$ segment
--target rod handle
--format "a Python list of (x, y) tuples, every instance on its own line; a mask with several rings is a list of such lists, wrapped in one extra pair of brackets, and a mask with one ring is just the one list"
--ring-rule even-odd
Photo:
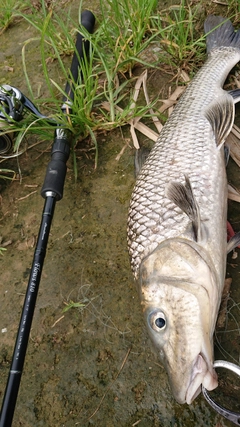
[(51, 159), (48, 164), (43, 185), (41, 191), (41, 196), (45, 199), (49, 194), (55, 197), (57, 201), (62, 199), (63, 195), (64, 184), (66, 175), (67, 168), (66, 164), (70, 154), (70, 146), (71, 134), (66, 130), (60, 128), (56, 128), (54, 142), (52, 148), (51, 155)]
[[(77, 83), (79, 74), (79, 70), (80, 66), (79, 61), (84, 58), (84, 51), (86, 56), (87, 54), (88, 56), (90, 43), (86, 40), (82, 34), (78, 32), (77, 37), (75, 48), (75, 52), (74, 53), (70, 70), (70, 76), (65, 88), (65, 92), (69, 98), (65, 96), (63, 98), (64, 103), (70, 98), (72, 101), (74, 98), (74, 91), (72, 86)], [(93, 32), (95, 21), (95, 17), (91, 11), (86, 10), (81, 13), (81, 23), (90, 34), (94, 33)]]

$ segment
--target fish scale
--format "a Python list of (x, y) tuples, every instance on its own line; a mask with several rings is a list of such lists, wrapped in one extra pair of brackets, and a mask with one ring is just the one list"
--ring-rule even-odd
[[(170, 148), (166, 146), (165, 141), (159, 140), (153, 156), (159, 156), (160, 160), (149, 158), (140, 175), (135, 187), (130, 206), (129, 219), (128, 223), (130, 251), (134, 273), (137, 275), (137, 271), (142, 258), (148, 254), (154, 247), (148, 243), (155, 243), (156, 246), (163, 240), (183, 233), (189, 221), (186, 215), (164, 196), (166, 184), (173, 180), (183, 180), (186, 173), (190, 178), (193, 190), (197, 198), (201, 197), (206, 200), (205, 206), (201, 211), (202, 216), (208, 216), (212, 214), (213, 206), (209, 205), (209, 200), (213, 200), (216, 195), (217, 188), (213, 184), (210, 189), (209, 183), (216, 179), (219, 161), (214, 161), (211, 154), (205, 145), (205, 141), (201, 141), (199, 137), (197, 147), (195, 143), (195, 157), (192, 152), (186, 156), (185, 153), (188, 148), (183, 143), (184, 149), (182, 148), (168, 159), (164, 152)], [(145, 250), (139, 252), (137, 244), (140, 240)], [(142, 237), (144, 230), (148, 232), (145, 241)], [(131, 253), (133, 242), (136, 249)], [(182, 226), (179, 230), (179, 222), (182, 222)], [(175, 220), (169, 223), (168, 218)], [(151, 219), (151, 224), (147, 223), (148, 219)], [(174, 157), (175, 167), (172, 165)], [(160, 161), (163, 166), (159, 166)], [(156, 232), (156, 229), (160, 231), (160, 233)], [(201, 199), (199, 203), (201, 206)]]
[(239, 93), (228, 93), (221, 88), (229, 72), (240, 59), (240, 30), (235, 32), (231, 22), (221, 17), (209, 16), (205, 23), (207, 38), (208, 58), (179, 100), (140, 171), (131, 197), (128, 220), (128, 245), (132, 270), (138, 286), (142, 309), (149, 334), (167, 371), (173, 395), (179, 403), (191, 403), (200, 392), (202, 384), (208, 391), (217, 387), (217, 376), (213, 366), (213, 337), (225, 276), (227, 248), (226, 222), (227, 218), (227, 182), (225, 166), (224, 144), (233, 124), (235, 103)]
[[(164, 239), (184, 234), (185, 229), (189, 221), (185, 214), (176, 210), (173, 204), (164, 196), (166, 184), (173, 180), (184, 181), (184, 175), (188, 174), (195, 195), (198, 200), (201, 210), (201, 215), (208, 217), (214, 214), (217, 202), (214, 207), (211, 203), (221, 192), (219, 188), (224, 188), (223, 183), (218, 178), (219, 174), (224, 175), (223, 149), (220, 153), (212, 134), (212, 130), (208, 121), (203, 115), (204, 109), (222, 93), (221, 84), (225, 79), (232, 67), (232, 63), (238, 62), (239, 56), (239, 49), (216, 49), (182, 96), (162, 131), (139, 175), (133, 193), (130, 205), (128, 224), (128, 241), (132, 267), (135, 277), (138, 278), (138, 271), (142, 258), (146, 256)], [(146, 240), (141, 235), (146, 228), (140, 226), (146, 222), (149, 216), (154, 223), (148, 230)], [(164, 221), (164, 212), (174, 210), (170, 218), (175, 218), (176, 230), (174, 230), (174, 222)], [(139, 215), (138, 220), (134, 219), (137, 211)], [(182, 226), (179, 230), (179, 222), (182, 222)], [(151, 206), (151, 211), (147, 212), (148, 207)], [(156, 227), (161, 233), (156, 233)], [(138, 241), (141, 245), (138, 251)], [(155, 216), (150, 216), (152, 211)]]

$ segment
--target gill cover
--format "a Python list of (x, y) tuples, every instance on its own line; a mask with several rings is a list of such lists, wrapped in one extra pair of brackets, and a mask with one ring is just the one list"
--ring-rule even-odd
[(217, 290), (215, 270), (203, 249), (194, 242), (179, 238), (166, 240), (161, 244), (148, 256), (142, 262), (140, 268), (140, 295), (147, 327), (151, 338), (158, 350), (167, 371), (174, 398), (180, 403), (189, 403), (199, 394), (201, 384), (204, 384), (209, 391), (217, 386), (216, 374), (213, 368), (213, 353), (212, 338), (217, 314), (216, 309)]

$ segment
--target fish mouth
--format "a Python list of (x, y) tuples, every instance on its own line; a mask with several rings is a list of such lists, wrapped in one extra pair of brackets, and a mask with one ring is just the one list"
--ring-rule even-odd
[(214, 366), (209, 366), (207, 362), (202, 353), (200, 353), (196, 358), (193, 365), (192, 369), (192, 373), (185, 397), (185, 402), (190, 405), (196, 397), (200, 394), (201, 390), (201, 385), (209, 391), (215, 389), (218, 385), (217, 375), (213, 367)]
[[(219, 278), (212, 262), (205, 249), (183, 239), (170, 239), (161, 244), (147, 257), (142, 261), (140, 269), (140, 297), (149, 334), (159, 353), (160, 358), (166, 369), (172, 393), (177, 402), (191, 404), (201, 391), (201, 384), (209, 391), (217, 387), (217, 376), (213, 367), (213, 350), (212, 339), (219, 302), (218, 287)], [(160, 318), (166, 317), (165, 327), (160, 328), (156, 323), (153, 315), (153, 323), (149, 322), (149, 314), (160, 313)], [(217, 301), (213, 307), (212, 301)]]
[[(203, 353), (199, 353), (195, 358), (190, 369), (191, 370), (186, 369), (184, 377), (180, 375), (180, 378), (178, 378), (178, 372), (175, 371), (175, 377), (168, 375), (171, 389), (174, 397), (176, 401), (180, 404), (185, 404), (186, 402), (189, 406), (201, 392), (203, 386), (206, 390), (211, 391), (218, 386), (218, 381), (216, 372), (213, 367), (213, 365), (208, 358), (209, 357), (204, 357)], [(187, 381), (188, 371), (190, 379)]]

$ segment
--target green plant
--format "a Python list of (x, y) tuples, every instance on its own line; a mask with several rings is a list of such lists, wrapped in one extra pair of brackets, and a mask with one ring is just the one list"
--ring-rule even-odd
[(63, 303), (65, 304), (65, 308), (61, 311), (64, 313), (68, 311), (69, 309), (74, 308), (81, 308), (85, 307), (85, 304), (78, 302), (73, 302), (71, 299), (69, 302)]
[[(81, 74), (79, 74), (79, 80), (75, 87), (75, 96), (68, 119), (62, 114), (61, 107), (62, 103), (60, 96), (64, 95), (62, 84), (53, 79), (48, 70), (49, 59), (57, 61), (61, 80), (66, 81), (68, 73), (65, 61), (66, 54), (75, 50), (75, 41), (76, 25), (71, 19), (64, 16), (64, 22), (56, 12), (46, 10), (44, 2), (42, 2), (42, 9), (41, 16), (37, 15), (19, 14), (37, 29), (39, 35), (26, 41), (22, 51), (23, 66), (31, 98), (35, 98), (35, 89), (32, 87), (27, 68), (29, 45), (37, 42), (40, 47), (41, 62), (45, 80), (50, 95), (48, 99), (41, 99), (38, 103), (39, 109), (44, 104), (45, 112), (51, 111), (51, 115), (66, 127), (70, 128), (76, 138), (83, 137), (89, 134), (95, 144), (97, 157), (97, 145), (94, 133), (100, 129), (108, 130), (127, 123), (130, 119), (143, 113), (143, 108), (132, 108), (131, 85), (123, 73), (130, 70), (142, 49), (147, 46), (147, 38), (144, 40), (149, 25), (150, 13), (157, 1), (147, 2), (143, 0), (139, 2), (135, 0), (135, 4), (130, 7), (126, 1), (121, 6), (114, 0), (111, 12), (92, 35), (88, 34), (84, 28), (80, 26), (80, 31), (86, 39), (91, 39), (91, 50), (87, 61), (81, 61)], [(24, 135), (26, 131), (45, 133), (53, 129), (46, 121), (38, 120), (31, 123), (28, 116), (21, 124)], [(121, 28), (127, 26), (125, 36), (129, 31), (133, 33), (134, 38), (138, 33), (138, 38), (132, 43), (122, 39)], [(108, 101), (109, 111), (103, 110), (102, 105), (103, 101)], [(121, 113), (116, 108), (120, 103), (124, 103), (124, 109)], [(59, 45), (59, 40), (65, 40), (66, 50)], [(112, 38), (112, 30), (116, 32), (114, 42), (108, 43)], [(123, 53), (122, 43), (127, 47)], [(21, 135), (16, 145), (18, 147), (21, 140)], [(138, 5), (133, 15), (133, 7)], [(142, 12), (145, 4), (145, 13)], [(117, 50), (116, 52), (116, 43), (118, 39)], [(116, 22), (118, 22), (118, 27), (116, 30)], [(62, 36), (58, 37), (59, 31)], [(124, 17), (119, 21), (120, 16)]]
[(27, 3), (13, 0), (1, 0), (0, 11), (0, 34), (1, 34), (11, 25), (13, 21), (17, 11), (24, 8), (26, 4)]
[(236, 22), (239, 22), (240, 16), (240, 2), (235, 0), (228, 0), (227, 3), (227, 16), (231, 16), (234, 24)]
[(7, 169), (0, 169), (0, 178), (3, 179), (11, 180), (14, 179), (15, 173), (13, 170)]
[[(135, 80), (133, 73), (134, 66), (138, 63), (143, 64), (145, 68), (157, 66), (155, 62), (147, 63), (143, 58), (142, 53), (158, 43), (162, 48), (159, 54), (159, 60), (176, 67), (187, 65), (197, 54), (201, 59), (205, 48), (204, 37), (196, 37), (195, 26), (198, 15), (198, 8), (186, 6), (183, 0), (179, 6), (175, 6), (160, 13), (156, 12), (157, 0), (132, 0), (134, 1), (100, 0), (101, 16), (92, 36), (80, 25), (71, 19), (70, 11), (61, 18), (61, 14), (52, 9), (48, 11), (43, 0), (41, 10), (37, 12), (33, 9), (31, 14), (18, 12), (18, 16), (23, 18), (37, 30), (36, 36), (26, 41), (22, 49), (23, 67), (31, 99), (36, 99), (36, 89), (32, 84), (28, 71), (28, 50), (33, 45), (39, 48), (39, 57), (49, 95), (46, 99), (41, 98), (36, 101), (38, 108), (57, 122), (72, 131), (76, 142), (89, 134), (96, 149), (95, 163), (97, 160), (97, 150), (96, 133), (100, 130), (109, 130), (117, 126), (121, 126), (138, 117), (147, 118), (149, 114), (149, 105), (144, 106), (132, 102)], [(91, 49), (87, 60), (81, 60), (81, 70), (78, 81), (75, 86), (75, 95), (68, 118), (63, 114), (61, 109), (65, 83), (69, 76), (66, 57), (74, 52), (76, 34), (78, 30), (90, 41)], [(42, 138), (52, 138), (54, 125), (45, 120), (34, 118), (27, 114), (23, 121), (12, 127), (11, 131), (18, 130), (18, 138), (14, 144), (17, 151), (26, 132), (38, 133)], [(57, 62), (58, 76), (53, 76), (49, 70), (49, 63), (53, 61)], [(154, 107), (155, 101), (150, 106)], [(104, 108), (107, 102), (108, 108)]]
[(129, 71), (131, 75), (132, 68), (136, 62), (141, 62), (140, 57), (140, 53), (148, 47), (152, 40), (156, 35), (152, 33), (150, 24), (152, 15), (157, 5), (157, 0), (132, 0), (131, 2), (124, 0), (120, 2), (107, 0), (107, 1), (100, 0), (102, 15), (101, 29), (102, 37), (101, 43), (104, 47), (104, 52), (107, 59), (117, 71), (124, 72)]
[[(126, 0), (120, 5), (117, 1), (107, 3), (111, 9), (107, 14), (102, 1), (101, 3), (102, 13), (104, 18), (99, 27), (91, 37), (83, 27), (79, 28), (85, 37), (91, 41), (92, 49), (88, 61), (84, 61), (81, 65), (83, 78), (75, 88), (75, 102), (72, 109), (74, 117), (76, 111), (75, 124), (80, 123), (93, 128), (98, 128), (98, 123), (92, 118), (99, 120), (99, 115), (91, 116), (93, 104), (106, 100), (110, 102), (111, 108), (109, 119), (105, 118), (113, 124), (116, 118), (114, 104), (115, 98), (120, 102), (124, 96), (123, 89), (129, 84), (126, 78), (118, 87), (118, 73), (130, 70), (134, 63), (139, 60), (139, 54), (151, 40), (143, 40), (148, 30), (151, 11), (156, 4), (156, 0), (147, 1), (143, 0), (134, 0), (130, 7)], [(37, 40), (40, 42), (41, 61), (46, 82), (52, 99), (47, 100), (61, 114), (60, 108), (61, 104), (56, 98), (56, 94), (63, 94), (63, 90), (60, 85), (49, 76), (47, 64), (50, 58), (57, 60), (63, 77), (67, 79), (66, 65), (62, 57), (68, 53), (74, 51), (74, 37), (77, 26), (68, 18), (64, 17), (64, 22), (56, 13), (50, 12), (48, 14), (42, 1), (42, 17), (20, 14), (39, 31), (39, 37), (27, 41), (23, 49), (23, 64), (26, 78), (31, 96), (35, 96), (27, 72), (27, 65), (26, 52), (28, 44)], [(99, 124), (104, 126), (106, 121), (100, 119)], [(63, 39), (67, 48), (62, 49)], [(132, 34), (130, 40), (128, 33)], [(46, 99), (41, 102), (46, 104)], [(69, 27), (75, 25), (74, 29)], [(121, 28), (125, 29), (123, 34)], [(62, 36), (59, 37), (59, 30)]]
[(7, 250), (6, 248), (1, 248), (0, 246), (0, 255), (4, 256), (3, 255), (3, 252)]
[(171, 7), (159, 14), (153, 17), (153, 26), (158, 29), (160, 36), (159, 42), (168, 56), (168, 60), (164, 54), (164, 60), (172, 63), (176, 66), (181, 66), (185, 63), (189, 64), (194, 58), (194, 65), (191, 63), (191, 72), (194, 72), (194, 69), (199, 67), (199, 62), (203, 61), (206, 52), (205, 35), (199, 36), (197, 29), (198, 29), (199, 16), (201, 13), (201, 5), (197, 4), (196, 6), (186, 4), (185, 0), (182, 0), (180, 4)]

